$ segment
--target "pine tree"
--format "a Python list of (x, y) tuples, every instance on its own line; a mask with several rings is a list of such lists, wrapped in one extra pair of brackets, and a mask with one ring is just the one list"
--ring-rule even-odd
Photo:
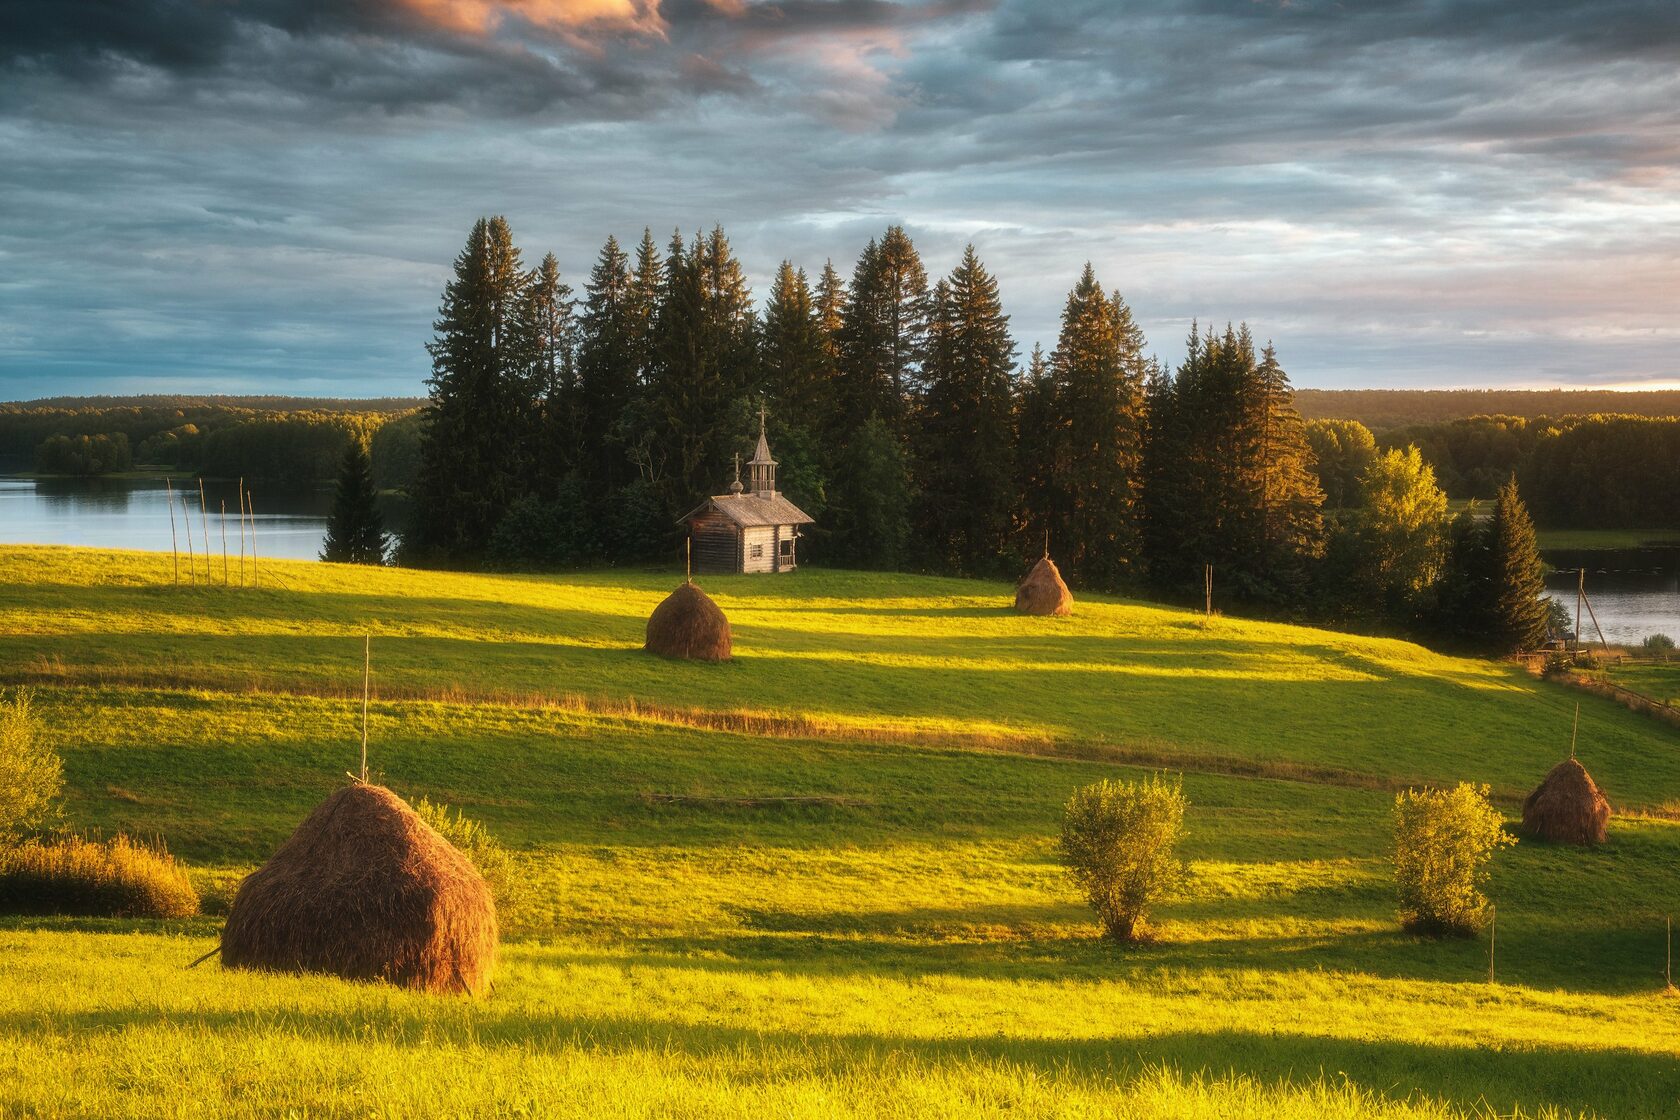
[(744, 273), (720, 227), (707, 236), (697, 236), (687, 250), (675, 239), (666, 261), (666, 287), (661, 299), (656, 331), (658, 348), (649, 396), (649, 417), (654, 441), (668, 458), (669, 469), (660, 481), (663, 499), (672, 510), (714, 490), (729, 476), (726, 472), (738, 447), (732, 441), (731, 410), (758, 389), (757, 323)]
[(916, 441), (920, 512), (917, 522), (931, 559), (939, 568), (963, 573), (996, 573), (1010, 544), (1015, 469), (1012, 426), (1014, 344), (995, 281), (969, 245), (950, 278), (936, 286), (927, 347), (926, 388), (920, 439)]
[(378, 508), (370, 455), (365, 440), (358, 434), (351, 434), (342, 460), (323, 548), (319, 556), (324, 561), (375, 565), (384, 564), (387, 546), (383, 520)]
[(1254, 482), (1244, 488), (1253, 496), (1254, 529), (1237, 558), (1239, 574), (1258, 597), (1298, 602), (1307, 585), (1310, 562), (1322, 555), (1324, 547), (1323, 493), (1318, 481), (1304, 423), (1294, 404), (1294, 395), (1287, 376), (1278, 362), (1274, 348), (1269, 341), (1250, 373), (1246, 424), (1254, 436), (1245, 443), (1252, 448), (1253, 458), (1246, 466)]
[(1449, 528), (1445, 562), (1437, 586), (1435, 629), (1443, 636), (1478, 647), (1487, 647), (1492, 628), (1496, 581), (1493, 556), (1491, 525), (1472, 502), (1453, 519)]
[(533, 403), (532, 428), (523, 441), (528, 461), (520, 470), (536, 492), (552, 499), (561, 479), (577, 469), (577, 449), (581, 433), (581, 413), (575, 365), (576, 329), (572, 288), (561, 281), (556, 257), (548, 253), (530, 280), (521, 303), (519, 331), (524, 351), (520, 360), (526, 374), (525, 396)]
[(826, 347), (816, 305), (804, 271), (795, 269), (791, 262), (783, 261), (773, 280), (764, 315), (761, 352), (765, 389), (786, 421), (807, 426), (820, 422), (832, 390)]
[(529, 354), (521, 342), (517, 318), (528, 281), (505, 218), (479, 219), (454, 265), (454, 277), (446, 284), (429, 351), (432, 357), (431, 400), (414, 491), (415, 518), (405, 549), (411, 560), (422, 563), (470, 561), (478, 557), (496, 524), (520, 492), (519, 454), (507, 436), (528, 424), (528, 368), (521, 364)]
[(1141, 354), (1142, 338), (1120, 296), (1106, 296), (1088, 263), (1065, 305), (1059, 339), (1050, 363), (1056, 386), (1056, 410), (1063, 447), (1058, 450), (1056, 486), (1065, 510), (1063, 522), (1051, 530), (1067, 568), (1079, 579), (1100, 586), (1114, 587), (1132, 572), (1139, 556), (1143, 461), (1145, 360)]
[(1513, 652), (1535, 648), (1545, 638), (1549, 611), (1543, 595), (1545, 566), (1540, 555), (1535, 530), (1513, 476), (1500, 490), (1496, 498), (1490, 531), (1491, 566), (1493, 579), (1489, 639), (1500, 652)]
[(872, 240), (858, 260), (849, 290), (840, 336), (841, 382), (847, 428), (856, 429), (871, 415), (879, 417), (901, 440), (909, 434), (909, 418), (920, 390), (930, 311), (930, 297), (925, 270), (915, 247), (901, 226), (890, 227), (879, 242)]
[[(1014, 422), (1017, 473), (1016, 492), (1018, 503), (1015, 519), (1018, 531), (1011, 557), (1018, 565), (1037, 559), (1048, 534), (1064, 525), (1067, 514), (1062, 492), (1057, 488), (1057, 455), (1066, 445), (1057, 409), (1055, 381), (1042, 346), (1035, 345), (1019, 385)], [(1051, 539), (1052, 548), (1059, 542)]]
[(609, 495), (628, 480), (630, 473), (623, 448), (613, 436), (619, 421), (635, 393), (637, 378), (636, 338), (628, 261), (614, 237), (609, 236), (585, 285), (585, 297), (579, 323), (577, 357), (579, 452), (579, 473), (592, 497)]
[(638, 247), (635, 268), (628, 285), (627, 314), (627, 330), (630, 335), (636, 386), (644, 388), (651, 381), (655, 359), (655, 342), (654, 329), (660, 295), (664, 286), (664, 266), (650, 230), (644, 228), (643, 239)]

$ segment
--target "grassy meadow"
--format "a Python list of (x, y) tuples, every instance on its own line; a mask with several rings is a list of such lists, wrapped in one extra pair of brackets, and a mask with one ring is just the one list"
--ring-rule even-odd
[[(1680, 884), (1680, 744), (1671, 728), (1498, 664), (1438, 656), (1410, 644), (1082, 596), (1072, 620), (1021, 619), (1008, 610), (1008, 587), (974, 581), (807, 570), (785, 577), (708, 577), (704, 583), (733, 621), (737, 660), (717, 667), (663, 662), (640, 653), (642, 620), (680, 576), (635, 570), (543, 577), (444, 574), (265, 561), (262, 588), (174, 588), (167, 555), (17, 547), (0, 549), (0, 673), (30, 685), (67, 769), (66, 817), (73, 826), (160, 836), (191, 865), (208, 912), (183, 922), (0, 918), (0, 1116), (663, 1116), (788, 1115), (1223, 1117), (1669, 1116), (1680, 1108), (1680, 1001), (1663, 994), (1664, 924)], [(373, 640), (372, 769), (399, 793), (445, 801), (484, 821), (516, 853), (536, 901), (507, 932), (494, 995), (476, 1003), (337, 981), (184, 967), (212, 947), (230, 891), (356, 763), (362, 634)], [(1490, 894), (1498, 905), (1497, 983), (1488, 983), (1488, 942), (1415, 939), (1397, 927), (1386, 858), (1392, 790), (1413, 782), (1488, 781), (1506, 812), (1567, 749), (1574, 703), (1581, 699), (1581, 756), (1619, 809), (1608, 846), (1588, 854), (1526, 843), (1501, 854)], [(1053, 857), (1060, 806), (1078, 784), (1161, 766), (1185, 775), (1192, 877), (1185, 895), (1156, 914), (1149, 944), (1125, 950), (1104, 942)]]

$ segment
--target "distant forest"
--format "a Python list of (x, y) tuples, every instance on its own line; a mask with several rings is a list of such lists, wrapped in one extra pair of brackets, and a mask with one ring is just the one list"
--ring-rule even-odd
[(1606, 414), (1667, 418), (1680, 417), (1680, 390), (1636, 391), (1588, 390), (1515, 390), (1503, 389), (1435, 390), (1347, 389), (1336, 390), (1297, 388), (1296, 403), (1305, 419), (1352, 419), (1381, 435), (1393, 429), (1442, 424), (1478, 416), (1503, 416), (1529, 419)]

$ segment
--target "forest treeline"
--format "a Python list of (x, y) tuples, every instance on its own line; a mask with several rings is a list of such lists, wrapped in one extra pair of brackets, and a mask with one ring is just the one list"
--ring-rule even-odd
[(1481, 416), (1508, 416), (1529, 419), (1606, 414), (1658, 417), (1680, 417), (1680, 390), (1454, 389), (1310, 389), (1297, 389), (1297, 405), (1305, 419), (1356, 420), (1379, 434), (1393, 429), (1440, 424)]
[(1196, 596), (1211, 566), (1222, 598), (1321, 617), (1372, 616), (1516, 649), (1544, 634), (1540, 557), (1516, 484), (1503, 487), (1492, 516), (1449, 517), (1446, 498), (1416, 448), (1371, 453), (1328, 511), (1313, 442), (1277, 353), (1240, 326), (1192, 330), (1176, 366), (1154, 360), (1125, 300), (1086, 266), (1067, 295), (1055, 348), (1020, 359), (995, 280), (970, 245), (949, 275), (931, 279), (911, 239), (896, 225), (866, 246), (845, 280), (829, 261), (815, 278), (783, 261), (760, 313), (722, 229), (657, 245), (648, 231), (632, 254), (609, 237), (578, 294), (564, 281), (552, 253), (529, 268), (503, 218), (479, 220), (453, 267), (429, 344), (434, 366), (403, 561), (427, 565), (536, 567), (668, 558), (678, 551), (681, 513), (724, 487), (767, 413), (783, 491), (815, 517), (804, 554), (818, 563), (1013, 576), (1047, 544), (1075, 585)]
[(26, 406), (0, 406), (0, 461), (17, 470), (34, 469), (43, 473), (93, 475), (144, 467), (162, 467), (220, 477), (321, 485), (337, 475), (347, 442), (353, 437), (371, 442), (375, 473), (382, 488), (406, 489), (417, 467), (420, 420), (414, 401), (303, 402), (280, 398), (250, 398), (303, 407), (257, 408), (234, 402), (245, 398), (141, 398), (139, 403), (32, 403)]

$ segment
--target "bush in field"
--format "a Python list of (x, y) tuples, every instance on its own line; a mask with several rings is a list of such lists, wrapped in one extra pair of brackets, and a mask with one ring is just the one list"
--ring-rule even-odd
[(519, 874), (511, 854), (481, 823), (446, 805), (422, 797), (411, 804), (423, 821), (441, 835), (472, 862), (488, 884), (495, 904), (498, 924), (504, 932), (516, 932), (529, 918), (533, 893), (528, 881)]
[(1646, 637), (1641, 644), (1641, 648), (1645, 653), (1656, 656), (1667, 656), (1675, 650), (1675, 641), (1666, 634), (1655, 633)]
[(1497, 849), (1516, 842), (1503, 829), (1503, 816), (1488, 802), (1488, 787), (1462, 783), (1451, 790), (1408, 790), (1397, 795), (1394, 812), (1395, 836), (1395, 873), (1400, 902), (1400, 920), (1407, 929), (1425, 933), (1473, 936), (1485, 925), (1488, 903), (1482, 892), (1488, 877), (1490, 860)]
[(16, 838), (19, 834), (45, 823), (55, 810), (55, 804), (63, 785), (62, 765), (57, 755), (44, 743), (40, 721), (33, 711), (31, 693), (21, 688), (8, 700), (0, 700), (0, 843)]
[(1183, 818), (1186, 805), (1181, 782), (1154, 775), (1145, 780), (1134, 782), (1104, 780), (1077, 790), (1066, 805), (1059, 850), (1064, 863), (1100, 920), (1108, 936), (1120, 941), (1134, 941), (1150, 906), (1173, 895), (1182, 881), (1185, 869), (1174, 851), (1183, 834)]
[(199, 912), (199, 899), (184, 870), (162, 847), (140, 844), (120, 834), (107, 842), (72, 837), (0, 847), (0, 913), (167, 918), (190, 917)]

